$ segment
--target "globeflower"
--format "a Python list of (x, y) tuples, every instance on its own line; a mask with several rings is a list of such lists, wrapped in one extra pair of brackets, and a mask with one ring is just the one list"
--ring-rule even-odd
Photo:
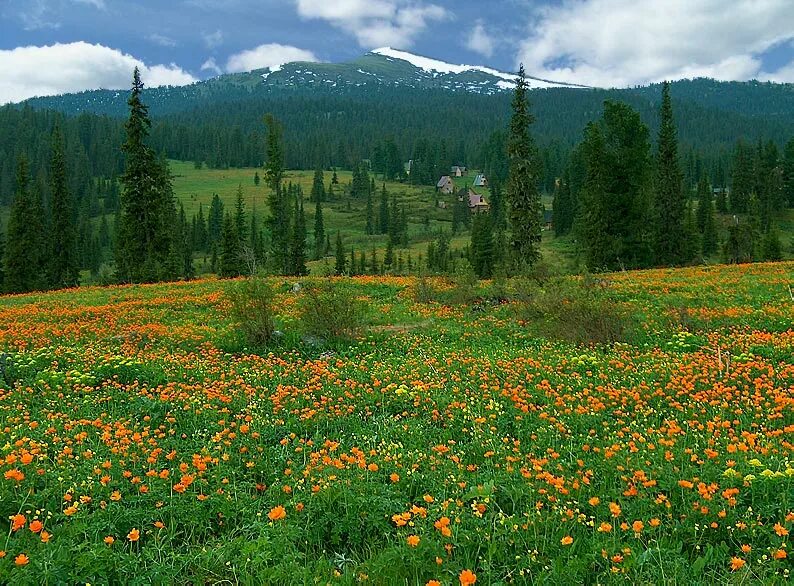
[(16, 557), (14, 561), (17, 566), (23, 566), (28, 564), (29, 562), (29, 558), (26, 554), (22, 553), (17, 556)]
[(136, 542), (138, 541), (140, 537), (140, 533), (138, 529), (137, 528), (133, 528), (128, 534), (127, 536), (128, 540), (132, 542)]
[(283, 506), (279, 505), (271, 509), (268, 514), (268, 518), (272, 521), (276, 521), (284, 519), (287, 515), (286, 516), (286, 511)]
[(476, 583), (477, 579), (476, 575), (470, 570), (466, 569), (460, 573), (459, 578), (461, 586), (470, 586)]

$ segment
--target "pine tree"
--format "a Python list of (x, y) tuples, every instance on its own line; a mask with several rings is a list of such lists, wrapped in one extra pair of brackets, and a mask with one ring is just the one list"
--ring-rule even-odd
[(335, 168), (334, 167), (331, 182), (332, 185), (338, 185), (339, 183), (337, 172)]
[(254, 177), (254, 183), (257, 188), (260, 184), (261, 179), (260, 178), (258, 171), (256, 171)]
[(274, 271), (278, 274), (289, 274), (289, 256), (288, 252), (291, 230), (291, 207), (282, 185), (284, 169), (284, 156), (282, 142), (281, 127), (272, 115), (266, 115), (265, 120), (268, 127), (267, 150), (267, 162), (265, 166), (265, 177), (271, 192), (269, 198), (270, 216), (268, 222), (271, 234), (271, 257)]
[(379, 203), (378, 228), (378, 234), (388, 234), (390, 222), (388, 194), (384, 183), (381, 191)]
[(317, 199), (315, 204), (314, 227), (314, 256), (315, 260), (318, 260), (324, 256), (325, 250), (325, 234), (323, 214), (322, 203)]
[(224, 218), (224, 205), (218, 194), (214, 192), (207, 220), (207, 229), (208, 247), (211, 245), (217, 245), (220, 241)]
[(552, 207), (552, 223), (556, 236), (563, 236), (570, 232), (573, 225), (574, 216), (575, 212), (573, 198), (570, 185), (570, 176), (567, 169), (565, 174), (558, 182), (555, 189)]
[(146, 142), (151, 125), (148, 114), (148, 107), (140, 100), (143, 87), (138, 68), (134, 72), (132, 91), (128, 102), (130, 114), (125, 124), (126, 140), (122, 148), (125, 158), (125, 170), (121, 180), (124, 188), (121, 201), (116, 252), (116, 268), (118, 279), (123, 282), (157, 281), (164, 276), (164, 266), (172, 251), (171, 229), (176, 218), (171, 176), (165, 161), (157, 158)]
[(305, 245), (306, 241), (306, 227), (305, 216), (302, 198), (299, 204), (296, 199), (294, 209), (291, 238), (290, 241), (290, 269), (288, 274), (295, 276), (301, 276), (307, 274)]
[(240, 182), (236, 195), (235, 214), (234, 218), (237, 235), (241, 245), (244, 245), (248, 239), (247, 228), (248, 228), (247, 224), (242, 185)]
[(770, 225), (769, 229), (765, 232), (761, 245), (761, 256), (763, 261), (779, 261), (783, 259), (782, 251), (782, 247), (778, 233), (774, 225)]
[(789, 208), (794, 208), (794, 137), (785, 146), (783, 158), (783, 191), (785, 196), (786, 204)]
[(740, 140), (737, 144), (733, 164), (732, 184), (730, 198), (730, 208), (733, 213), (747, 213), (749, 210), (749, 205), (750, 199), (755, 189), (755, 159), (752, 147), (747, 146)]
[(181, 275), (187, 280), (195, 278), (195, 269), (193, 261), (193, 256), (194, 244), (192, 232), (189, 228), (183, 206), (180, 202), (179, 220), (179, 224), (181, 228), (182, 236), (180, 243), (180, 249), (182, 260)]
[(387, 241), (387, 245), (383, 262), (385, 271), (390, 271), (394, 262), (394, 246), (392, 238), (390, 234)]
[(658, 141), (656, 164), (656, 190), (654, 202), (654, 249), (656, 264), (667, 266), (681, 264), (689, 259), (685, 259), (687, 246), (684, 227), (687, 199), (684, 194), (682, 182), (683, 178), (679, 163), (677, 134), (673, 114), (669, 82), (664, 82), (660, 115), (661, 120)]
[(471, 251), (471, 263), (475, 273), (480, 279), (489, 279), (493, 274), (493, 239), (492, 222), (490, 214), (478, 214), (474, 219), (472, 224), (471, 241), (470, 249)]
[(203, 210), (203, 205), (200, 204), (198, 213), (196, 217), (194, 235), (194, 243), (196, 250), (207, 251), (208, 238), (207, 231), (207, 226)]
[(240, 266), (240, 243), (236, 228), (235, 222), (231, 214), (227, 212), (225, 215), (222, 230), (220, 245), (219, 272), (221, 277), (230, 278), (239, 276), (242, 272)]
[(718, 247), (716, 226), (712, 198), (712, 190), (705, 175), (702, 175), (698, 185), (697, 194), (698, 192), (697, 224), (701, 233), (702, 251), (703, 256), (707, 257), (715, 253)]
[(314, 175), (310, 198), (314, 202), (321, 202), (325, 200), (324, 174), (321, 168), (316, 168)]
[(79, 279), (79, 265), (73, 203), (67, 180), (63, 138), (59, 125), (56, 125), (52, 137), (52, 151), (50, 173), (51, 220), (49, 262), (49, 285), (56, 288), (77, 286)]
[(530, 113), (527, 95), (528, 86), (524, 69), (522, 64), (516, 83), (512, 104), (512, 113), (507, 150), (509, 162), (509, 171), (505, 194), (510, 207), (511, 246), (514, 266), (527, 267), (534, 265), (540, 258), (542, 204), (537, 184), (537, 154), (528, 128), (535, 120)]
[(40, 195), (37, 189), (31, 188), (28, 162), (24, 156), (20, 156), (17, 167), (16, 182), (17, 186), (16, 193), (10, 212), (8, 223), (5, 250), (5, 291), (12, 293), (17, 293), (45, 289), (47, 284), (46, 271), (46, 246), (43, 223), (44, 211)]
[(372, 192), (369, 192), (367, 197), (366, 208), (366, 220), (365, 233), (368, 235), (373, 235), (375, 232), (374, 211), (373, 206), (373, 196)]
[(341, 234), (338, 230), (337, 235), (336, 244), (335, 271), (337, 275), (344, 275), (346, 271), (346, 257), (344, 249)]

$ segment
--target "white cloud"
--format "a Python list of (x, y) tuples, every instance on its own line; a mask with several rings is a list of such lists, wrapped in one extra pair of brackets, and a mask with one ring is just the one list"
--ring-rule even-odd
[(81, 41), (72, 43), (38, 47), (39, 46), (18, 47), (12, 50), (0, 50), (0, 104), (19, 101), (35, 96), (56, 95), (64, 93), (103, 88), (110, 89), (124, 89), (130, 86), (133, 68), (140, 67), (144, 83), (148, 86), (173, 85), (185, 85), (198, 80), (176, 65), (147, 65), (132, 56), (111, 48)]
[(334, 26), (356, 37), (359, 44), (365, 48), (373, 48), (387, 45), (397, 48), (407, 48), (411, 46), (416, 36), (422, 33), (432, 22), (452, 17), (443, 7), (433, 4), (425, 4), (409, 0), (294, 0), (301, 18), (326, 20)]
[(222, 30), (219, 29), (214, 32), (210, 33), (204, 33), (202, 36), (205, 44), (207, 48), (212, 49), (217, 47), (223, 44), (224, 38)]
[(165, 47), (176, 47), (178, 43), (173, 39), (165, 35), (157, 33), (153, 33), (147, 36), (147, 38), (152, 43)]
[(210, 57), (203, 63), (201, 67), (201, 71), (211, 71), (217, 75), (220, 75), (223, 71), (217, 64), (214, 58)]
[(759, 75), (759, 79), (763, 81), (769, 81), (779, 83), (794, 83), (794, 60), (773, 72), (763, 72)]
[(490, 35), (487, 32), (482, 21), (478, 21), (472, 30), (465, 46), (472, 51), (482, 55), (488, 58), (492, 57), (494, 53), (494, 42)]
[(276, 44), (264, 44), (254, 48), (233, 55), (228, 59), (225, 70), (230, 73), (248, 71), (263, 68), (277, 69), (283, 64), (296, 61), (307, 61), (314, 62), (318, 61), (317, 57), (310, 51), (291, 46)]
[(84, 4), (93, 6), (98, 9), (102, 10), (106, 9), (105, 0), (71, 0), (78, 4)]
[(729, 7), (724, 0), (564, 0), (562, 4), (541, 8), (533, 15), (530, 35), (522, 42), (518, 57), (531, 75), (564, 81), (601, 86), (625, 86), (686, 77), (705, 76), (726, 80), (743, 80), (762, 75), (760, 55), (775, 44), (794, 39), (794, 12), (790, 0), (731, 0)]

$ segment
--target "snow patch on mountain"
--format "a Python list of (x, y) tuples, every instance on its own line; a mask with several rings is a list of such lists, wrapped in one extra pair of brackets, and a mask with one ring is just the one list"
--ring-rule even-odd
[[(370, 52), (385, 57), (405, 61), (424, 71), (433, 74), (439, 73), (444, 74), (460, 74), (473, 71), (484, 73), (500, 79), (496, 85), (502, 89), (513, 89), (517, 75), (482, 66), (464, 65), (457, 65), (434, 59), (387, 47), (381, 47)], [(579, 87), (585, 87), (534, 78), (530, 76), (527, 80), (530, 88)]]

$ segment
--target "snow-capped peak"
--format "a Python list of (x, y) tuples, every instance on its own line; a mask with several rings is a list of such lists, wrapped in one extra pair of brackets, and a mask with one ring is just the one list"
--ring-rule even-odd
[[(458, 74), (470, 71), (478, 71), (500, 79), (497, 85), (504, 89), (512, 88), (518, 75), (500, 71), (489, 67), (468, 65), (457, 65), (434, 59), (387, 47), (371, 50), (371, 53), (394, 59), (403, 60), (424, 71), (445, 74)], [(531, 88), (539, 88), (566, 87), (572, 84), (557, 83), (528, 76), (528, 83)]]

